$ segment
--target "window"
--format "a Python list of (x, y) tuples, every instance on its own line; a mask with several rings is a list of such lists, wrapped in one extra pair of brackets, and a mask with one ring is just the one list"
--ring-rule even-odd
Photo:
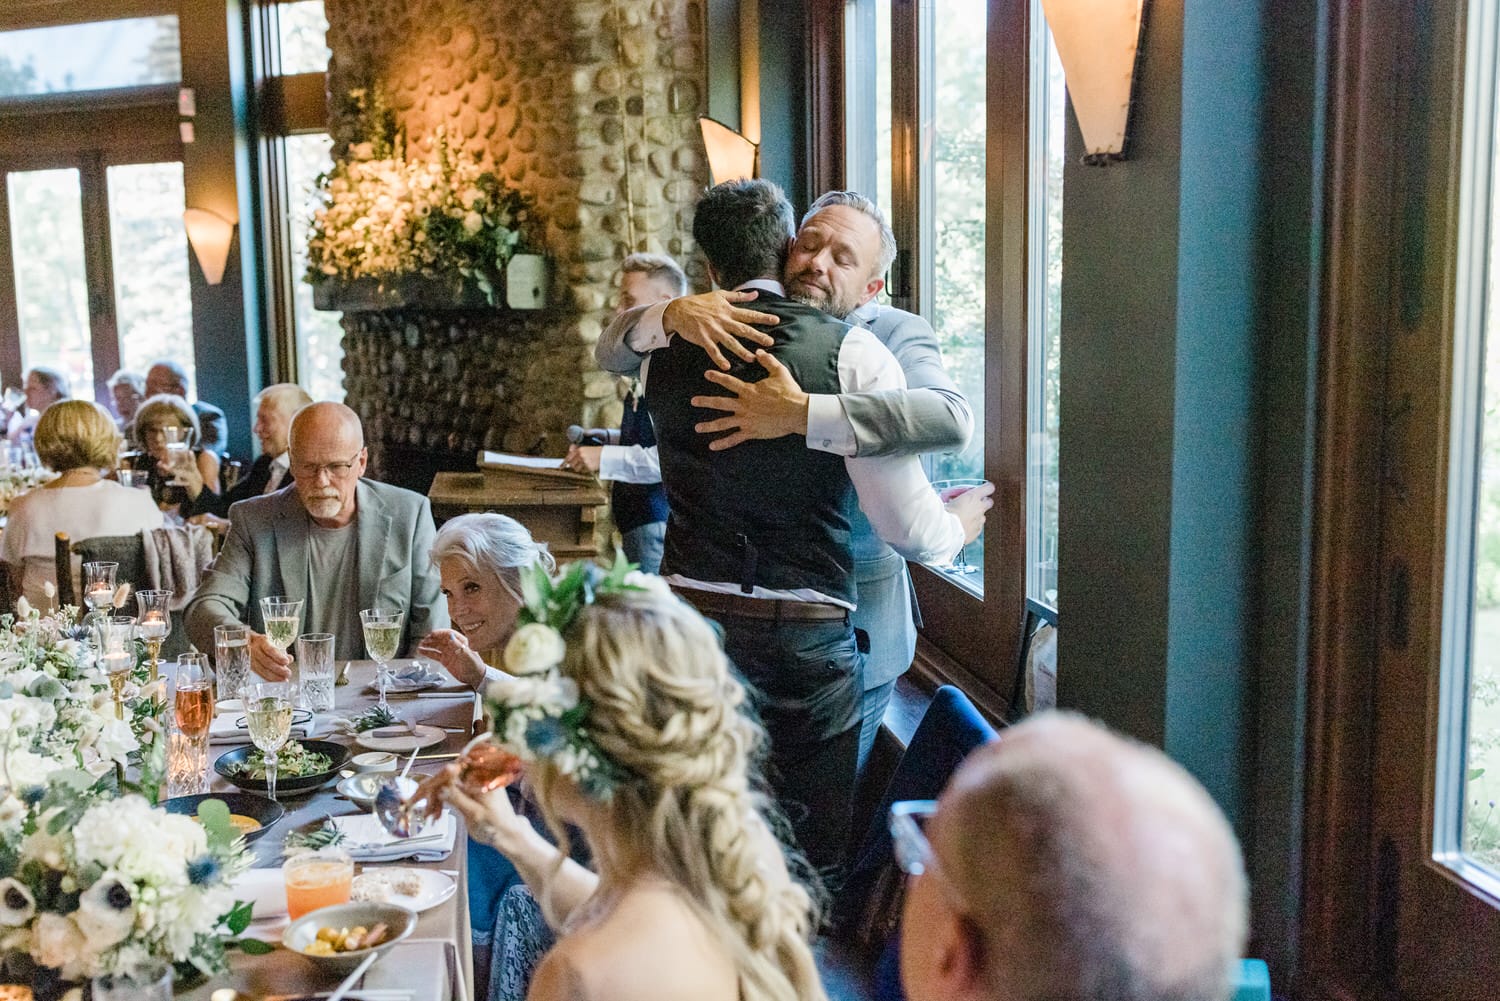
[(188, 374), (190, 387), (196, 389), (187, 249), (181, 220), (184, 204), (183, 170), (181, 162), (116, 165), (107, 168), (110, 225), (120, 363), (124, 369), (144, 374), (151, 364), (162, 358), (178, 359)]
[(263, 221), (276, 331), (276, 379), (300, 383), (315, 399), (343, 401), (341, 315), (314, 309), (312, 287), (303, 281), (307, 260), (307, 236), (316, 199), (316, 179), (331, 167), (332, 140), (327, 133), (326, 72), (330, 54), (326, 44), (327, 23), (323, 0), (266, 0), (260, 10), (264, 47), (256, 70), (266, 89), (280, 95), (271, 105), (280, 116), (268, 121), (261, 146), (262, 162), (268, 181)]
[(40, 365), (57, 369), (69, 378), (74, 395), (86, 397), (93, 378), (88, 283), (85, 261), (80, 170), (70, 168), (9, 173), (5, 178), (8, 191), (17, 313), (20, 330), (22, 367), (28, 369)]
[(174, 15), (65, 25), (0, 32), (0, 98), (176, 83), (182, 77), (178, 38), (178, 19)]
[[(996, 503), (981, 537), (950, 567), (914, 573), (927, 638), (970, 676), (958, 678), (972, 692), (984, 688), (1003, 702), (1009, 686), (1024, 601), (1028, 596), (1055, 606), (1057, 549), (1058, 321), (1061, 277), (1062, 73), (1037, 2), (1003, 3), (998, 0), (844, 0), (843, 16), (845, 183), (874, 197), (890, 217), (900, 250), (886, 285), (892, 305), (922, 315), (933, 327), (950, 375), (969, 399), (977, 421), (975, 437), (962, 453), (924, 457), (933, 482), (986, 478), (997, 484)], [(1023, 205), (1026, 216), (997, 225), (999, 208)]]
[(307, 242), (312, 213), (319, 201), (316, 178), (331, 167), (331, 138), (326, 134), (289, 135), (284, 141), (290, 210), (288, 214), (291, 256), (297, 357), (300, 381), (314, 399), (342, 401), (345, 395), (342, 380), (342, 331), (339, 314), (313, 309), (313, 288), (301, 279), (307, 268)]

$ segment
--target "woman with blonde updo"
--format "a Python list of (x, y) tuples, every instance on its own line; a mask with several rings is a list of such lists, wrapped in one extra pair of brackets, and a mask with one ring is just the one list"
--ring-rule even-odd
[[(709, 624), (665, 588), (605, 593), (582, 609), (563, 634), (567, 650), (560, 673), (576, 682), (589, 736), (620, 777), (609, 796), (591, 796), (553, 761), (543, 756), (526, 772), (549, 827), (565, 847), (560, 850), (515, 813), (504, 790), (477, 796), (451, 785), (445, 795), (468, 819), (472, 833), (511, 858), (562, 937), (537, 968), (527, 997), (533, 1001), (586, 998), (604, 1001), (788, 1001), (824, 998), (808, 940), (814, 924), (810, 895), (790, 877), (781, 848), (766, 820), (768, 802), (752, 785), (751, 766), (765, 733), (740, 711), (745, 697)], [(582, 830), (597, 871), (589, 871), (567, 857), (564, 822)]]

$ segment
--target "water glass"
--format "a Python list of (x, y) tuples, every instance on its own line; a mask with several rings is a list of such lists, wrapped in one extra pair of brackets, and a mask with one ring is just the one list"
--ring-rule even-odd
[(241, 625), (222, 625), (214, 627), (215, 661), (217, 674), (219, 699), (233, 699), (241, 697), (243, 689), (250, 677), (249, 627)]
[(179, 656), (174, 682), (173, 711), (167, 749), (167, 780), (169, 797), (192, 795), (208, 791), (208, 742), (214, 711), (210, 672), (206, 655), (194, 652)]
[(153, 959), (144, 962), (132, 971), (98, 976), (91, 980), (92, 998), (96, 1001), (173, 1001), (173, 968), (168, 962)]
[(121, 467), (116, 472), (117, 480), (123, 487), (145, 489), (149, 488), (149, 474), (145, 471)]
[(305, 633), (298, 638), (296, 658), (300, 680), (299, 699), (301, 706), (314, 712), (330, 712), (334, 707), (335, 663), (334, 658), (335, 634), (319, 633)]

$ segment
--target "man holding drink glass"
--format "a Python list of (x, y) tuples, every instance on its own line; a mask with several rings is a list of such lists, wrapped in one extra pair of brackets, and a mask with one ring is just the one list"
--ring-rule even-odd
[(367, 460), (359, 417), (344, 405), (324, 401), (301, 409), (293, 420), (290, 433), (292, 489), (236, 503), (230, 511), (231, 527), (219, 556), (184, 613), (189, 636), (198, 647), (208, 649), (218, 626), (246, 626), (250, 670), (261, 678), (277, 681), (289, 679), (292, 657), (269, 641), (259, 600), (272, 595), (303, 601), (302, 630), (334, 635), (334, 656), (340, 659), (360, 658), (365, 651), (360, 609), (377, 607), (405, 612), (401, 652), (431, 630), (449, 625), (437, 578), (426, 557), (436, 531), (427, 499), (416, 493), (362, 478)]

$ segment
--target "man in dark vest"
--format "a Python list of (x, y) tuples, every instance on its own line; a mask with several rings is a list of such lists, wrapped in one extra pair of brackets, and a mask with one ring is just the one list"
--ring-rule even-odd
[[(611, 511), (626, 558), (648, 573), (659, 573), (669, 507), (662, 484), (653, 426), (635, 379), (625, 399), (619, 431), (610, 431), (610, 441), (602, 445), (571, 444), (563, 464), (567, 468), (595, 473), (602, 479), (611, 481)], [(660, 254), (638, 253), (630, 255), (621, 263), (621, 291), (616, 314), (683, 295), (687, 292), (686, 274), (672, 258)]]
[[(796, 436), (756, 441), (719, 451), (694, 426), (710, 414), (693, 401), (727, 391), (703, 378), (713, 364), (705, 350), (676, 336), (642, 363), (641, 378), (654, 420), (670, 512), (661, 572), (680, 594), (723, 627), (726, 651), (752, 689), (771, 742), (770, 781), (811, 863), (835, 875), (846, 848), (860, 728), (861, 654), (849, 615), (857, 604), (849, 523), (856, 500), (879, 536), (910, 560), (944, 562), (981, 530), (988, 498), (957, 498), (945, 511), (912, 456), (844, 457), (809, 449)], [(792, 208), (776, 185), (761, 180), (728, 182), (709, 190), (697, 207), (693, 233), (720, 288), (758, 290), (756, 308), (778, 316), (765, 357), (775, 357), (808, 392), (827, 393), (904, 388), (900, 365), (873, 335), (785, 297), (779, 279), (794, 234)], [(749, 382), (766, 376), (761, 363), (738, 362), (730, 373)]]

